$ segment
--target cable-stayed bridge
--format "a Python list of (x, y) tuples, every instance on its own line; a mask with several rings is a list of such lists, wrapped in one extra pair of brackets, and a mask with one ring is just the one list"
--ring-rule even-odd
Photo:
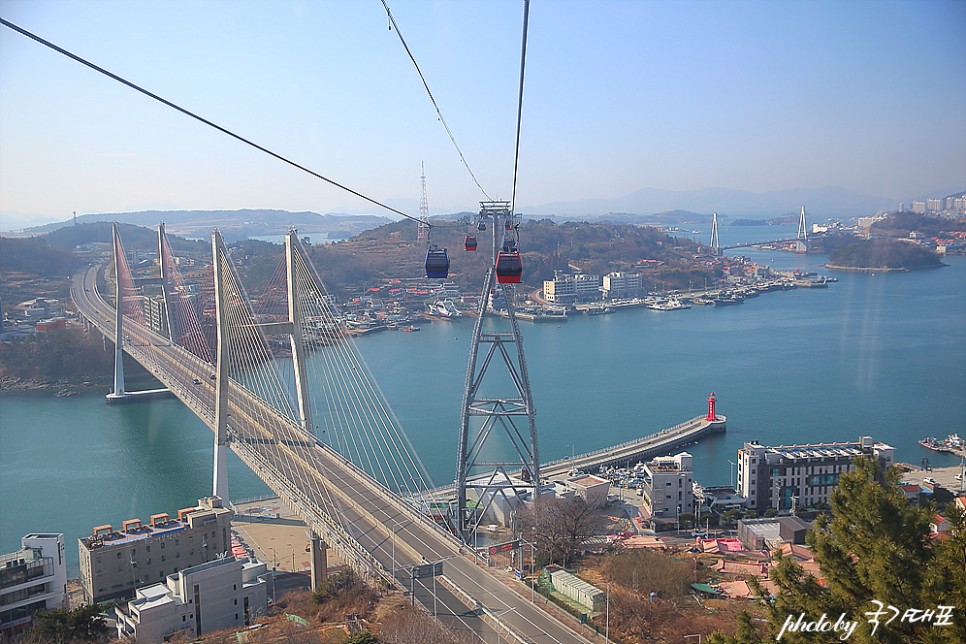
[[(342, 334), (329, 299), (294, 231), (286, 239), (284, 315), (255, 315), (218, 232), (212, 234), (214, 315), (217, 339), (214, 359), (205, 350), (203, 325), (198, 322), (194, 296), (181, 282), (162, 228), (158, 238), (165, 320), (147, 322), (143, 302), (115, 229), (114, 305), (98, 293), (96, 267), (74, 278), (71, 293), (79, 312), (124, 351), (139, 362), (213, 430), (215, 447), (213, 493), (227, 499), (226, 449), (230, 448), (331, 548), (363, 576), (405, 589), (415, 588), (413, 567), (442, 561), (439, 599), (466, 625), (487, 641), (583, 642), (583, 638), (517, 592), (473, 557), (458, 538), (428, 517), (430, 479), (349, 337)], [(282, 374), (269, 342), (287, 335), (293, 369)], [(416, 591), (421, 602), (432, 610), (436, 593)], [(115, 397), (124, 396), (123, 375), (115, 384)], [(465, 614), (452, 607), (456, 596), (466, 605)]]

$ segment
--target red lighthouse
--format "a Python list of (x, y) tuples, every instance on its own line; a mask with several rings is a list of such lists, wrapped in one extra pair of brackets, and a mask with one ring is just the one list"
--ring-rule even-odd
[(708, 413), (706, 419), (707, 421), (712, 422), (716, 420), (715, 409), (716, 397), (714, 392), (712, 392), (707, 400), (708, 402)]

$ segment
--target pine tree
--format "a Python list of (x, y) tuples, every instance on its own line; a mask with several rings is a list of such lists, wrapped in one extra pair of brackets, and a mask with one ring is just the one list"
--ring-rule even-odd
[[(780, 558), (770, 577), (778, 588), (774, 601), (767, 601), (769, 641), (781, 636), (781, 641), (790, 643), (838, 640), (843, 633), (798, 632), (788, 628), (801, 616), (808, 621), (817, 621), (823, 614), (833, 623), (840, 618), (856, 623), (848, 642), (903, 644), (948, 644), (966, 642), (966, 535), (966, 519), (953, 506), (946, 512), (953, 528), (941, 538), (931, 537), (929, 524), (933, 509), (911, 505), (899, 486), (900, 472), (893, 467), (885, 471), (877, 461), (857, 459), (855, 470), (842, 476), (830, 499), (831, 515), (820, 517), (806, 536), (826, 582), (824, 586), (790, 558)], [(733, 638), (717, 634), (707, 640), (715, 644), (755, 644), (760, 641), (750, 631), (747, 619)], [(936, 611), (929, 619), (917, 612), (918, 622), (909, 618), (917, 610)]]

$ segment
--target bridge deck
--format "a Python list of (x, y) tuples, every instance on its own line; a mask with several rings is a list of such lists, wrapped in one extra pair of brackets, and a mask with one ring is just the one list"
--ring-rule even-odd
[[(233, 380), (229, 392), (229, 447), (290, 507), (348, 561), (366, 560), (372, 572), (407, 588), (410, 568), (424, 561), (444, 561), (442, 580), (461, 596), (478, 602), (492, 627), (520, 641), (547, 642), (588, 641), (515, 592), (510, 592), (502, 581), (464, 553), (460, 542), (393, 492), (385, 488)], [(212, 429), (215, 425), (213, 366), (142, 326), (131, 324), (127, 329), (126, 352), (143, 365)], [(74, 278), (71, 292), (80, 313), (96, 325), (108, 338), (113, 335), (113, 308), (96, 294), (96, 268)], [(305, 441), (278, 441), (278, 436), (289, 436), (300, 431)]]

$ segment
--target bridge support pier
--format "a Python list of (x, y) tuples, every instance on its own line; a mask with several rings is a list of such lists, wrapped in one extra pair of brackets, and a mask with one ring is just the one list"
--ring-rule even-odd
[(216, 435), (214, 445), (213, 474), (213, 495), (224, 499), (228, 499), (228, 494), (227, 445), (223, 442), (219, 442), (217, 434)]
[(306, 532), (310, 542), (311, 583), (312, 590), (314, 591), (320, 587), (327, 577), (327, 553), (328, 545), (317, 535), (311, 529)]

